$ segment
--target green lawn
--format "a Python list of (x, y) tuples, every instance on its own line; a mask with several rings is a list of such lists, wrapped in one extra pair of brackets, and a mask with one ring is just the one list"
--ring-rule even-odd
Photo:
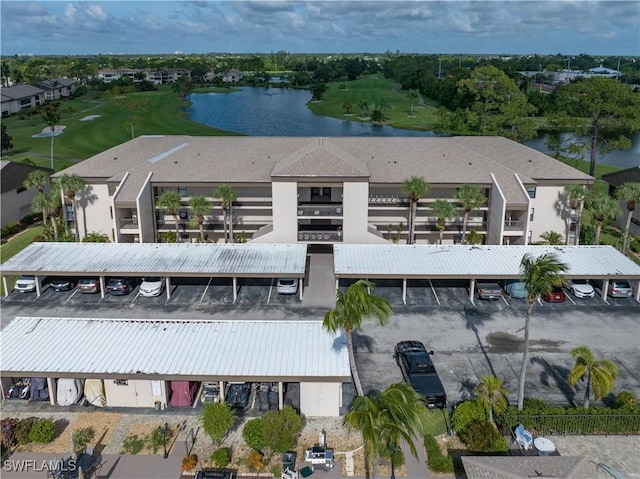
[[(421, 105), (415, 100), (413, 108), (413, 115), (411, 115), (411, 102), (407, 96), (408, 91), (400, 89), (400, 85), (392, 80), (384, 79), (381, 74), (353, 81), (327, 84), (328, 89), (321, 101), (310, 101), (308, 105), (309, 109), (317, 114), (350, 121), (367, 121), (377, 102), (382, 99), (391, 106), (385, 112), (386, 119), (385, 124), (393, 127), (418, 130), (432, 130), (437, 119), (435, 108)], [(362, 100), (368, 101), (369, 111), (361, 112), (358, 106)], [(347, 113), (344, 107), (345, 103), (350, 103), (352, 107), (351, 114)]]
[[(59, 170), (122, 143), (130, 139), (130, 132), (125, 125), (126, 119), (126, 111), (103, 94), (93, 91), (87, 96), (61, 102), (61, 118), (58, 124), (66, 126), (64, 132), (54, 138), (54, 169)], [(169, 86), (163, 85), (155, 92), (134, 93), (133, 96), (150, 100), (150, 110), (136, 129), (136, 136), (152, 134), (207, 136), (232, 134), (187, 120), (185, 115), (181, 110), (186, 106), (171, 90)], [(40, 138), (32, 137), (48, 126), (39, 114), (26, 118), (15, 115), (3, 120), (14, 146), (14, 150), (3, 153), (3, 159), (18, 161), (28, 158), (38, 165), (50, 167), (50, 137)], [(91, 121), (80, 121), (89, 115), (100, 115)]]
[[(3, 263), (16, 254), (21, 251), (34, 241), (34, 239), (42, 235), (44, 230), (43, 225), (36, 225), (19, 233), (13, 237), (6, 243), (0, 246), (0, 263)], [(18, 276), (8, 276), (9, 286), (12, 289), (15, 282)], [(4, 286), (0, 280), (0, 293), (3, 297), (5, 295)]]
[(434, 437), (438, 436), (447, 432), (447, 421), (449, 421), (449, 414), (447, 410), (435, 409), (427, 412), (427, 430), (426, 434)]

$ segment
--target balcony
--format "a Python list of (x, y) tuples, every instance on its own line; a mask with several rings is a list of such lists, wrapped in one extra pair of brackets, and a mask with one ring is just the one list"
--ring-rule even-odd
[(517, 231), (522, 232), (524, 227), (524, 223), (523, 221), (515, 220), (506, 220), (504, 223), (504, 231)]
[(341, 217), (343, 213), (343, 208), (341, 204), (318, 204), (316, 205), (298, 205), (298, 217), (313, 217), (324, 216)]
[(342, 232), (334, 231), (311, 231), (306, 230), (304, 231), (298, 231), (298, 241), (306, 242), (323, 243), (342, 242)]

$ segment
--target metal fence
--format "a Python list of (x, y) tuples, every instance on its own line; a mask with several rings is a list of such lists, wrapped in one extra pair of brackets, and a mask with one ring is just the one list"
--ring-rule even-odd
[(501, 427), (503, 435), (510, 436), (517, 425), (522, 424), (529, 431), (535, 435), (551, 435), (555, 434), (570, 435), (640, 435), (640, 415), (634, 414), (575, 414), (553, 415), (532, 415), (516, 414), (514, 415), (505, 415), (500, 418)]

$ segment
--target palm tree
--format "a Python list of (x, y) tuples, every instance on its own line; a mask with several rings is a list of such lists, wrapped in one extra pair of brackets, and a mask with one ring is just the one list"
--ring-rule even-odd
[(84, 236), (82, 242), (101, 243), (108, 243), (109, 239), (108, 235), (93, 231)]
[(551, 293), (553, 286), (560, 286), (564, 281), (563, 273), (567, 270), (567, 265), (559, 261), (555, 254), (545, 254), (534, 258), (528, 253), (523, 256), (520, 264), (521, 274), (521, 280), (524, 284), (527, 292), (527, 299), (528, 305), (526, 313), (524, 332), (524, 339), (523, 358), (520, 371), (518, 397), (518, 409), (523, 410), (524, 393), (526, 370), (528, 364), (529, 344), (529, 327), (535, 300), (540, 296)]
[(412, 244), (415, 242), (415, 221), (417, 213), (417, 203), (426, 193), (430, 186), (423, 177), (412, 176), (403, 182), (402, 190), (409, 195), (410, 203), (409, 228), (409, 234), (407, 243)]
[(593, 219), (596, 223), (595, 244), (599, 246), (599, 242), (603, 224), (606, 222), (614, 220), (621, 211), (619, 204), (616, 200), (603, 191), (595, 194), (588, 199), (587, 203), (587, 207), (592, 213)]
[(44, 110), (41, 115), (47, 124), (51, 131), (50, 153), (51, 165), (51, 169), (54, 170), (54, 141), (55, 125), (60, 119), (59, 107), (58, 103), (50, 103)]
[(85, 188), (85, 183), (83, 178), (76, 174), (63, 174), (57, 178), (57, 183), (64, 196), (70, 200), (72, 205), (73, 218), (73, 222), (75, 234), (75, 241), (80, 241), (80, 236), (78, 231), (77, 212), (77, 204), (76, 197), (77, 193)]
[(363, 392), (356, 365), (353, 344), (352, 331), (361, 327), (364, 320), (373, 317), (377, 318), (379, 324), (384, 325), (388, 322), (388, 318), (392, 313), (392, 307), (387, 300), (370, 292), (375, 285), (369, 280), (358, 280), (347, 288), (346, 292), (337, 291), (335, 308), (325, 314), (323, 326), (328, 331), (333, 333), (340, 329), (344, 330), (347, 342), (351, 370), (357, 394), (362, 397)]
[(461, 243), (465, 244), (466, 235), (469, 213), (474, 210), (485, 204), (486, 198), (479, 186), (470, 184), (466, 184), (456, 190), (454, 197), (459, 201), (464, 211), (463, 225), (463, 229)]
[(551, 245), (560, 245), (564, 244), (563, 238), (562, 234), (555, 231), (546, 231), (539, 235), (540, 237), (546, 244)]
[(574, 244), (578, 246), (582, 220), (582, 213), (587, 192), (586, 186), (577, 183), (573, 183), (565, 186), (564, 191), (570, 206), (571, 210), (575, 211), (576, 215), (576, 224)]
[(627, 210), (627, 216), (625, 224), (623, 244), (622, 252), (626, 254), (629, 242), (629, 230), (634, 211), (638, 203), (640, 203), (640, 182), (633, 183), (629, 182), (620, 186), (616, 191), (616, 198), (626, 202)]
[(432, 207), (432, 211), (437, 217), (437, 224), (436, 226), (439, 231), (439, 243), (442, 244), (443, 242), (443, 237), (446, 226), (447, 221), (456, 217), (457, 211), (456, 207), (452, 203), (442, 199), (437, 199), (434, 203)]
[(574, 387), (578, 381), (586, 376), (587, 385), (586, 383), (585, 395), (583, 404), (585, 408), (589, 408), (589, 398), (591, 389), (593, 389), (593, 396), (596, 401), (609, 394), (613, 389), (618, 373), (618, 368), (611, 360), (607, 359), (596, 360), (592, 351), (586, 346), (580, 346), (572, 350), (571, 355), (576, 360), (576, 364), (570, 372), (567, 379), (570, 385)]
[(411, 104), (410, 111), (410, 115), (413, 116), (414, 114), (413, 108), (414, 104), (414, 102), (418, 99), (419, 95), (416, 89), (410, 89), (407, 94), (407, 98), (410, 100)]
[(343, 425), (347, 430), (360, 432), (364, 445), (366, 470), (372, 472), (375, 478), (375, 471), (374, 464), (383, 451), (388, 451), (391, 458), (391, 477), (395, 477), (394, 462), (400, 440), (405, 440), (409, 446), (412, 454), (417, 458), (417, 450), (413, 437), (423, 438), (426, 432), (427, 410), (424, 404), (424, 398), (408, 385), (400, 383), (391, 385), (383, 391), (369, 396), (360, 396), (355, 399), (349, 411), (344, 417)]
[(200, 241), (204, 243), (204, 217), (211, 209), (211, 205), (204, 195), (197, 195), (192, 197), (189, 201), (189, 205), (192, 211), (193, 215), (192, 219), (190, 221), (190, 225), (198, 225), (200, 232)]
[[(30, 172), (26, 179), (23, 182), (23, 186), (28, 189), (33, 188), (37, 190), (39, 196), (43, 195), (45, 191), (45, 187), (48, 185), (50, 180), (49, 177), (45, 171), (40, 169), (38, 169)], [(43, 224), (47, 225), (46, 224), (46, 211), (42, 209), (35, 210), (43, 212)]]
[(181, 202), (182, 198), (180, 194), (173, 190), (168, 190), (163, 193), (157, 200), (157, 208), (164, 210), (173, 216), (175, 228), (176, 242), (178, 242), (179, 234), (179, 230), (178, 215), (180, 211), (181, 207)]
[[(237, 197), (237, 191), (229, 184), (224, 184), (217, 187), (213, 192), (213, 196), (220, 199), (223, 219), (224, 235), (225, 243), (229, 241), (233, 242), (233, 214), (232, 210), (233, 204)], [(229, 235), (227, 235), (227, 221), (229, 228)], [(227, 219), (227, 209), (230, 212)]]
[(361, 99), (358, 104), (358, 108), (360, 109), (361, 117), (364, 117), (364, 113), (369, 110), (369, 104), (367, 100), (365, 99)]
[(498, 412), (504, 411), (508, 404), (508, 400), (507, 399), (509, 392), (503, 385), (503, 380), (492, 375), (485, 375), (475, 389), (475, 391), (481, 401), (485, 403), (488, 408), (489, 416), (489, 422), (493, 423), (493, 411), (496, 410)]
[(35, 196), (32, 203), (32, 210), (35, 212), (41, 212), (43, 215), (43, 222), (46, 227), (46, 222), (45, 218), (49, 217), (54, 233), (54, 240), (58, 241), (59, 237), (57, 219), (60, 207), (61, 207), (61, 201), (60, 194), (57, 188), (52, 188), (51, 190)]

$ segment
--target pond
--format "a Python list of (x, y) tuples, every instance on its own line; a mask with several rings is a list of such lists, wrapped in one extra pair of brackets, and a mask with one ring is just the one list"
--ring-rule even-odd
[[(311, 98), (309, 90), (280, 88), (243, 87), (238, 91), (231, 93), (204, 93), (192, 94), (189, 98), (192, 104), (186, 111), (190, 120), (223, 130), (254, 136), (392, 136), (425, 137), (446, 136), (430, 131), (418, 131), (395, 128), (384, 125), (374, 125), (365, 122), (341, 120), (314, 114), (305, 105)], [(640, 166), (640, 131), (632, 136), (633, 145), (631, 149), (614, 151), (606, 155), (600, 155), (598, 159), (600, 163), (628, 168), (634, 166)], [(550, 153), (544, 144), (544, 134), (523, 143), (543, 153)]]

